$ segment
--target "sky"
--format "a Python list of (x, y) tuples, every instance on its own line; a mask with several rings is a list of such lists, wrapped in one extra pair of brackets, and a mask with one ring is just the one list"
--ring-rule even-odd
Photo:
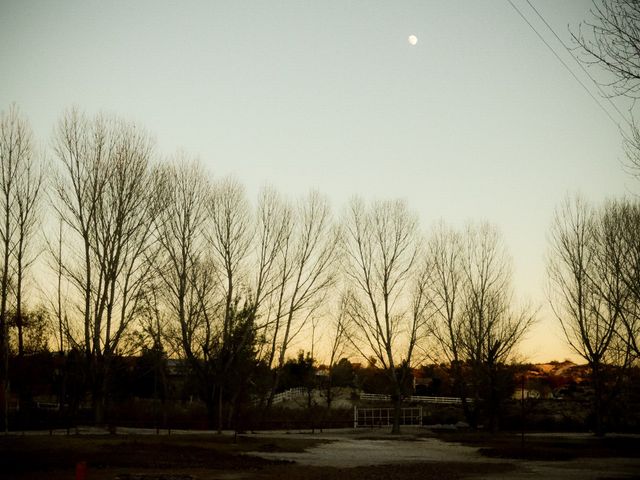
[[(619, 129), (549, 50), (508, 1), (302, 1), (17, 1), (0, 0), (0, 110), (15, 102), (28, 119), (44, 151), (50, 150), (52, 130), (65, 109), (76, 106), (90, 114), (107, 111), (142, 125), (154, 135), (160, 155), (169, 156), (179, 148), (199, 157), (216, 177), (235, 175), (253, 198), (266, 184), (293, 198), (315, 188), (329, 197), (338, 215), (353, 195), (369, 199), (403, 198), (418, 215), (425, 231), (440, 218), (459, 228), (469, 221), (489, 221), (500, 229), (513, 259), (515, 296), (540, 307), (539, 320), (521, 347), (523, 358), (532, 362), (576, 357), (565, 344), (559, 324), (548, 307), (545, 263), (552, 213), (566, 195), (579, 193), (593, 202), (637, 191), (637, 184), (623, 170), (624, 153)], [(589, 17), (590, 1), (530, 0), (564, 42), (570, 44), (570, 30)], [(524, 0), (512, 0), (597, 98), (596, 88)], [(608, 102), (598, 99), (616, 120), (621, 121)], [(419, 40), (414, 47), (407, 39), (412, 34)]]

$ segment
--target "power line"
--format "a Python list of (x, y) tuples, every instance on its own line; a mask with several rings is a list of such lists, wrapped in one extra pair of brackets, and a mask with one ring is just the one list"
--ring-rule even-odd
[(632, 126), (630, 122), (625, 115), (621, 112), (617, 106), (603, 90), (601, 86), (591, 75), (588, 70), (584, 67), (583, 63), (579, 61), (567, 45), (559, 36), (534, 5), (528, 0), (526, 1), (532, 9), (544, 23), (560, 43), (571, 56), (582, 70), (592, 81), (601, 94), (611, 105), (618, 113), (623, 120), (630, 126)]
[(549, 44), (546, 40), (529, 21), (526, 17), (511, 0), (507, 0), (510, 4), (535, 33), (538, 37), (561, 63), (565, 68), (582, 87), (585, 91), (598, 105), (614, 124), (620, 130), (620, 124), (612, 117), (610, 113), (600, 102), (586, 86), (569, 67), (566, 63)]

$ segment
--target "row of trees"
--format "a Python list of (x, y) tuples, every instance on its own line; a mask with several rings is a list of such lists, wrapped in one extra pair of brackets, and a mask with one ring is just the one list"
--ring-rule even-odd
[[(50, 171), (45, 204), (41, 165), (34, 153), (26, 122), (14, 107), (2, 115), (2, 166), (7, 170), (18, 157), (23, 163), (19, 181), (2, 180), (6, 195), (3, 230), (4, 252), (2, 292), (3, 352), (8, 357), (10, 310), (22, 319), (22, 284), (37, 235), (38, 212), (46, 213), (46, 257), (56, 280), (46, 292), (54, 326), (59, 351), (84, 351), (97, 422), (103, 420), (111, 364), (115, 355), (143, 344), (188, 359), (198, 379), (212, 422), (224, 399), (240, 397), (257, 360), (274, 369), (268, 404), (278, 388), (291, 343), (303, 334), (320, 332), (332, 337), (330, 363), (335, 363), (347, 348), (377, 359), (388, 373), (400, 406), (403, 385), (411, 365), (436, 354), (435, 343), (451, 362), (470, 362), (488, 373), (507, 358), (534, 318), (529, 308), (514, 313), (510, 291), (511, 266), (497, 231), (486, 223), (468, 227), (462, 234), (440, 224), (426, 241), (415, 217), (401, 201), (352, 202), (341, 219), (332, 216), (327, 199), (314, 192), (293, 204), (271, 189), (262, 190), (256, 203), (250, 202), (239, 182), (231, 179), (213, 180), (200, 164), (183, 153), (158, 163), (149, 135), (139, 127), (114, 117), (89, 117), (72, 109), (57, 124), (53, 140), (54, 161)], [(460, 382), (461, 394), (475, 387)]]
[[(462, 233), (440, 223), (423, 242), (418, 233), (416, 220), (400, 202), (371, 204), (367, 209), (360, 201), (351, 205), (345, 228), (346, 273), (349, 299), (345, 304), (350, 334), (356, 348), (363, 355), (371, 351), (387, 373), (394, 388), (397, 420), (401, 406), (403, 386), (415, 360), (422, 362), (426, 358), (446, 359), (453, 364), (458, 393), (464, 400), (465, 413), (472, 424), (476, 424), (481, 392), (486, 384), (494, 398), (490, 403), (494, 409), (489, 416), (492, 425), (499, 406), (496, 383), (498, 367), (508, 360), (518, 342), (533, 323), (536, 312), (528, 306), (515, 310), (511, 290), (511, 263), (498, 232), (488, 224), (470, 225)], [(462, 373), (466, 364), (475, 372), (470, 379)], [(395, 423), (394, 432), (400, 427)]]
[[(469, 418), (473, 419), (482, 383), (493, 396), (496, 373), (534, 320), (532, 308), (514, 308), (510, 285), (511, 266), (498, 233), (486, 224), (471, 226), (460, 232), (440, 224), (425, 240), (415, 217), (401, 201), (352, 202), (339, 222), (331, 215), (327, 200), (315, 192), (293, 204), (267, 188), (253, 206), (236, 180), (213, 181), (199, 163), (181, 153), (164, 162), (157, 162), (150, 136), (137, 126), (113, 117), (88, 117), (74, 110), (62, 116), (53, 136), (53, 163), (48, 170), (49, 183), (43, 185), (43, 169), (27, 123), (13, 106), (0, 117), (0, 374), (6, 430), (9, 392), (8, 358), (13, 326), (19, 357), (25, 354), (25, 328), (29, 321), (37, 326), (44, 316), (23, 306), (25, 277), (37, 254), (44, 250), (55, 281), (45, 290), (59, 351), (83, 351), (98, 422), (103, 417), (113, 356), (144, 343), (152, 349), (187, 358), (197, 376), (212, 419), (223, 398), (239, 397), (258, 361), (274, 369), (270, 399), (278, 387), (289, 348), (304, 330), (331, 332), (330, 365), (335, 363), (347, 346), (365, 356), (373, 356), (386, 371), (400, 407), (401, 391), (411, 365), (431, 356), (451, 361)], [(604, 384), (599, 375), (605, 363), (627, 364), (638, 355), (638, 206), (626, 199), (594, 208), (579, 200), (559, 209), (553, 226), (549, 269), (553, 304), (571, 345), (589, 362), (593, 370), (599, 426), (604, 406)], [(589, 63), (599, 64), (614, 75), (601, 86), (611, 95), (637, 99), (640, 77), (638, 58), (638, 1), (610, 0), (594, 5), (594, 22), (585, 24), (573, 35)], [(631, 121), (631, 133), (626, 135), (630, 167), (637, 167), (640, 144), (637, 126)], [(35, 248), (41, 218), (45, 217), (46, 248)], [(470, 380), (462, 377), (469, 368), (477, 373)]]
[[(165, 162), (156, 162), (150, 137), (138, 127), (115, 118), (89, 117), (72, 110), (63, 116), (54, 133), (55, 162), (45, 189), (42, 166), (34, 154), (28, 126), (15, 107), (2, 114), (3, 268), (0, 300), (4, 392), (8, 392), (9, 327), (15, 327), (18, 357), (25, 354), (24, 326), (31, 321), (42, 338), (42, 311), (23, 309), (25, 273), (34, 260), (41, 213), (50, 210), (45, 253), (57, 282), (47, 293), (59, 351), (83, 351), (97, 421), (102, 422), (109, 389), (110, 368), (116, 355), (142, 346), (188, 359), (213, 423), (224, 402), (236, 404), (257, 372), (273, 372), (267, 405), (279, 387), (288, 351), (296, 338), (311, 333), (313, 345), (317, 330), (330, 338), (329, 368), (348, 351), (374, 358), (387, 374), (399, 412), (410, 368), (426, 360), (445, 360), (451, 363), (455, 386), (471, 424), (477, 423), (479, 405), (488, 405), (488, 424), (493, 427), (500, 405), (499, 372), (535, 319), (535, 310), (527, 305), (516, 307), (511, 290), (511, 262), (497, 230), (485, 222), (457, 230), (440, 222), (425, 237), (415, 216), (402, 201), (351, 202), (340, 220), (332, 216), (327, 200), (315, 192), (293, 204), (271, 189), (264, 189), (254, 205), (236, 180), (213, 180), (198, 162), (180, 154)], [(608, 388), (602, 373), (610, 364), (629, 366), (640, 354), (638, 344), (640, 293), (640, 207), (635, 200), (611, 201), (596, 209), (577, 198), (558, 210), (553, 224), (549, 269), (553, 305), (570, 344), (592, 366), (597, 430), (602, 431)], [(8, 394), (4, 394), (5, 428)]]

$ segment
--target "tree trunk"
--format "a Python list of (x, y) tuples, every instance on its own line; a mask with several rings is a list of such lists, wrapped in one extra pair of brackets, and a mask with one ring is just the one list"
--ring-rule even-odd
[(275, 394), (279, 386), (281, 374), (281, 366), (278, 366), (275, 370), (272, 385), (269, 394), (266, 407), (267, 409), (271, 407)]
[[(8, 434), (9, 424), (9, 410), (10, 388), (8, 358), (8, 346), (7, 344), (6, 337), (2, 341), (0, 347), (2, 351), (1, 367), (2, 371), (2, 379), (0, 387), (2, 391), (0, 392), (2, 400), (3, 420), (3, 431)], [(6, 335), (7, 331), (5, 323), (3, 333)]]
[(221, 384), (218, 391), (218, 434), (222, 434), (223, 426), (223, 389)]
[(499, 403), (498, 394), (496, 390), (495, 380), (493, 372), (491, 373), (490, 384), (489, 403), (488, 407), (489, 427), (490, 431), (493, 433), (497, 432), (498, 428), (498, 421)]
[(601, 369), (601, 365), (595, 362), (592, 366), (592, 378), (594, 390), (594, 419), (595, 423), (594, 428), (595, 435), (599, 437), (604, 437), (605, 433), (605, 428), (603, 414), (603, 394)]
[(391, 434), (400, 434), (400, 423), (402, 404), (402, 396), (398, 393), (394, 403), (394, 412), (393, 423), (392, 427)]
[(464, 416), (466, 421), (472, 429), (477, 429), (477, 420), (476, 409), (472, 407), (468, 397), (465, 379), (461, 368), (456, 361), (453, 373), (454, 379), (454, 389), (460, 397)]
[(215, 393), (215, 387), (214, 390), (209, 392), (204, 399), (206, 405), (207, 413), (207, 428), (212, 430), (216, 428), (217, 422), (217, 414), (218, 414), (216, 398)]
[(93, 383), (93, 387), (92, 391), (93, 401), (94, 420), (96, 425), (104, 425), (106, 420), (108, 384), (107, 385), (108, 373), (108, 360), (103, 356), (99, 357), (95, 357), (91, 363), (92, 367)]

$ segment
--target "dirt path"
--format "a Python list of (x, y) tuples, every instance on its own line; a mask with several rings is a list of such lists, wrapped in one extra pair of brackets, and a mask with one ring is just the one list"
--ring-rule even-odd
[[(499, 461), (482, 457), (477, 454), (477, 448), (447, 443), (431, 438), (373, 439), (343, 435), (301, 435), (295, 434), (295, 438), (311, 438), (324, 440), (327, 442), (311, 448), (304, 452), (253, 452), (249, 454), (264, 458), (282, 460), (290, 460), (304, 465), (337, 467), (346, 468), (362, 466), (403, 463), (441, 462), (469, 462), (480, 461), (486, 463)], [(283, 434), (260, 434), (261, 438), (268, 437), (277, 438)]]
[(496, 459), (487, 458), (480, 455), (477, 448), (453, 443), (447, 443), (435, 438), (418, 438), (411, 436), (390, 439), (388, 435), (371, 438), (360, 433), (344, 432), (325, 434), (286, 434), (273, 432), (258, 434), (263, 438), (280, 438), (284, 435), (290, 438), (306, 438), (321, 439), (327, 442), (311, 448), (303, 452), (251, 452), (251, 454), (262, 458), (294, 461), (299, 464), (308, 466), (350, 468), (363, 466), (442, 462), (449, 462), (509, 464), (515, 465), (516, 469), (505, 476), (505, 473), (483, 474), (474, 477), (490, 480), (509, 478), (517, 480), (537, 479), (541, 478), (546, 480), (559, 479), (591, 480), (604, 479), (640, 478), (640, 459), (618, 458), (592, 458), (567, 461), (543, 461)]

